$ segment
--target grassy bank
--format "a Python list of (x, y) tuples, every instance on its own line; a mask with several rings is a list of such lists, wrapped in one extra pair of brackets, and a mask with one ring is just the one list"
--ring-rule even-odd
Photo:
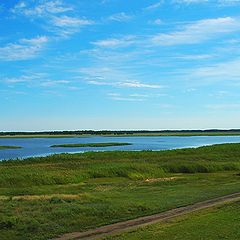
[(48, 239), (63, 233), (74, 231), (80, 231), (111, 223), (159, 212), (231, 193), (240, 191), (240, 144), (225, 144), (213, 146), (203, 147), (196, 149), (186, 149), (156, 152), (152, 151), (130, 152), (90, 152), (82, 154), (64, 154), (13, 161), (5, 161), (0, 163), (0, 232), (1, 239)]
[(66, 144), (52, 145), (51, 147), (55, 148), (56, 147), (104, 147), (117, 146), (121, 146), (132, 145), (129, 143), (123, 143), (115, 142), (111, 142), (109, 143), (92, 143), (76, 144)]
[(195, 213), (189, 214), (185, 216), (176, 218), (175, 220), (168, 221), (168, 223), (159, 223), (144, 227), (139, 228), (117, 236), (111, 236), (101, 239), (108, 240), (152, 240), (173, 240), (200, 240), (205, 239), (212, 240), (227, 239), (236, 240), (240, 239), (239, 223), (240, 221), (240, 208), (239, 206), (240, 202), (235, 202), (237, 203), (228, 204)]
[(19, 149), (23, 147), (18, 146), (0, 146), (0, 150), (3, 149)]

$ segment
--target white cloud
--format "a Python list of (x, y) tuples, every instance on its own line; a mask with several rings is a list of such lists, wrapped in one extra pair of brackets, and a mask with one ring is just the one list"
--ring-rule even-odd
[(46, 81), (47, 77), (47, 74), (45, 73), (35, 73), (28, 71), (27, 70), (24, 74), (24, 75), (12, 77), (6, 77), (2, 78), (2, 82), (8, 85), (24, 84), (29, 86), (36, 85), (37, 85), (43, 81)]
[(35, 1), (35, 5), (31, 6), (26, 2), (20, 2), (10, 11), (15, 14), (22, 15), (33, 20), (40, 20), (40, 23), (44, 29), (54, 33), (59, 36), (63, 37), (67, 37), (72, 34), (77, 32), (84, 26), (93, 24), (94, 22), (90, 20), (83, 18), (70, 16), (70, 14), (73, 15), (75, 8), (74, 10), (73, 6), (67, 5), (62, 1), (58, 0), (53, 1), (49, 1), (43, 0), (45, 1)]
[(126, 71), (113, 68), (109, 67), (92, 67), (87, 68), (82, 68), (78, 71), (84, 76), (78, 78), (85, 80), (88, 84), (90, 84), (102, 86), (110, 86), (118, 88), (133, 88), (158, 89), (163, 88), (163, 86), (153, 83), (155, 84), (151, 83), (150, 82), (146, 83), (143, 81), (134, 79), (134, 75), (132, 74), (128, 74)]
[(219, 6), (225, 7), (226, 6), (233, 6), (238, 5), (240, 4), (240, 0), (172, 0), (172, 3), (181, 4), (201, 4), (205, 3), (212, 4)]
[(239, 111), (240, 109), (240, 103), (229, 103), (225, 104), (225, 103), (223, 104), (212, 104), (206, 105), (206, 108), (213, 110), (232, 110), (237, 111), (235, 110)]
[(156, 25), (162, 25), (163, 23), (164, 22), (160, 19), (154, 19), (156, 20), (149, 22)]
[(57, 35), (63, 37), (67, 37), (79, 31), (82, 27), (94, 24), (94, 22), (90, 20), (66, 16), (61, 16), (57, 17), (53, 17), (51, 18), (53, 19), (49, 20), (50, 24), (51, 25), (46, 27), (49, 31), (53, 32)]
[(125, 88), (143, 88), (158, 89), (163, 88), (163, 86), (154, 84), (150, 84), (142, 83), (138, 81), (128, 81), (112, 82), (108, 81), (92, 80), (87, 80), (87, 83), (95, 85), (104, 86), (122, 87)]
[(168, 33), (163, 33), (156, 35), (152, 37), (152, 42), (157, 45), (164, 45), (166, 46), (184, 44), (195, 44), (203, 42), (215, 37), (218, 35), (227, 33), (240, 31), (240, 20), (230, 17), (223, 17), (225, 18), (207, 19), (202, 20), (189, 24), (182, 27), (184, 29)]
[(164, 0), (160, 0), (162, 1), (159, 1), (153, 4), (148, 6), (148, 7), (145, 8), (145, 10), (153, 10), (158, 8), (161, 7), (164, 2)]
[(32, 7), (29, 6), (27, 2), (23, 1), (21, 1), (17, 4), (10, 10), (14, 13), (19, 14), (27, 16), (37, 17), (41, 16), (43, 17), (50, 14), (62, 13), (70, 11), (74, 10), (73, 9), (73, 7), (65, 5), (62, 1), (58, 0), (53, 1), (49, 1), (43, 0), (45, 1), (36, 1), (36, 4)]
[(54, 26), (61, 27), (68, 27), (73, 28), (82, 26), (94, 24), (92, 23), (94, 22), (86, 19), (82, 19), (71, 17), (66, 16), (62, 16), (60, 17), (54, 17), (51, 22), (52, 22)]
[(118, 101), (123, 101), (136, 102), (140, 102), (144, 101), (144, 99), (138, 98), (123, 97), (112, 97), (111, 100)]
[(119, 12), (121, 13), (117, 13), (112, 15), (108, 17), (108, 20), (113, 21), (123, 22), (131, 20), (133, 17), (132, 15), (129, 15), (124, 12)]
[(126, 37), (118, 38), (112, 38), (101, 40), (96, 41), (91, 44), (93, 44), (99, 47), (109, 48), (124, 47), (131, 45), (135, 43), (135, 36), (124, 36)]
[(215, 57), (215, 55), (211, 54), (213, 55), (209, 54), (193, 54), (191, 55), (188, 54), (184, 55), (179, 55), (173, 58), (178, 59), (189, 60), (193, 61), (191, 60), (196, 60), (196, 61), (209, 59)]
[(109, 93), (108, 96), (109, 96), (111, 100), (118, 101), (130, 101), (134, 102), (145, 101), (146, 99), (146, 95), (136, 94), (131, 94), (122, 96), (121, 94), (117, 93)]
[(44, 87), (48, 87), (55, 86), (60, 84), (64, 84), (63, 85), (71, 83), (71, 81), (67, 80), (46, 80), (48, 81), (43, 81), (40, 85)]
[(117, 86), (123, 87), (136, 88), (148, 88), (157, 89), (162, 88), (162, 86), (153, 84), (148, 84), (142, 83), (138, 81), (131, 81), (127, 82), (121, 82), (117, 83)]
[(41, 36), (36, 38), (30, 39), (25, 39), (27, 38), (22, 39), (21, 38), (19, 42), (24, 44), (35, 45), (40, 45), (48, 42), (48, 37), (44, 36)]
[(21, 39), (16, 43), (10, 43), (5, 46), (0, 48), (0, 61), (14, 61), (31, 59), (37, 57), (42, 50), (43, 50), (45, 45), (48, 41), (48, 38), (45, 36), (40, 36), (35, 38), (29, 39)]
[(180, 3), (186, 4), (201, 3), (206, 3), (210, 1), (208, 0), (173, 0), (173, 3), (177, 3), (182, 4)]
[(240, 4), (240, 0), (218, 0), (218, 2), (220, 5), (221, 6), (232, 6), (239, 5)]
[(61, 79), (55, 80), (57, 79), (51, 79), (48, 74), (44, 73), (36, 73), (28, 72), (28, 71), (23, 75), (15, 77), (7, 77), (2, 79), (2, 82), (10, 86), (10, 85), (23, 84), (29, 87), (40, 87), (38, 86), (45, 87), (54, 87), (58, 85), (67, 85), (71, 83), (71, 81), (69, 80)]
[(240, 63), (240, 59), (236, 59), (230, 61), (218, 63), (219, 64), (213, 64), (206, 67), (203, 67), (192, 69), (190, 76), (191, 79), (201, 79), (201, 81), (208, 81), (206, 82), (213, 81), (229, 81), (227, 82), (234, 81), (239, 81), (240, 77), (240, 67), (239, 69)]

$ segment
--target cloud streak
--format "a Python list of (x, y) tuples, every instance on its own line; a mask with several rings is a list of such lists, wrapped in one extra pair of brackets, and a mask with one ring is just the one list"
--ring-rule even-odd
[(0, 48), (0, 61), (18, 61), (32, 59), (38, 56), (43, 50), (46, 44), (49, 40), (48, 37), (44, 36), (39, 36), (39, 37), (28, 39), (21, 39), (16, 43), (10, 43), (5, 46)]
[(197, 44), (208, 40), (214, 38), (219, 35), (234, 32), (240, 31), (240, 20), (230, 17), (223, 17), (225, 18), (207, 19), (202, 20), (189, 24), (185, 25), (182, 30), (180, 30), (168, 33), (164, 33), (158, 34), (152, 37), (153, 44), (165, 46), (178, 45), (193, 44)]
[(68, 5), (63, 2), (59, 0), (51, 1), (47, 1), (45, 0), (41, 1), (37, 0), (33, 6), (23, 1), (18, 3), (15, 7), (10, 10), (14, 15), (18, 15), (23, 16), (32, 20), (40, 20), (43, 28), (61, 37), (67, 37), (81, 30), (81, 27), (94, 24), (94, 21), (87, 19), (79, 17), (74, 16), (75, 9), (72, 5)]

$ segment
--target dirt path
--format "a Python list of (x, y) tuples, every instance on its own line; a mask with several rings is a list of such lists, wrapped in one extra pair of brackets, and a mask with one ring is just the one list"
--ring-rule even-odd
[(101, 227), (91, 230), (84, 232), (77, 232), (65, 234), (63, 236), (53, 239), (56, 240), (75, 240), (80, 239), (87, 240), (91, 240), (106, 236), (106, 235), (119, 233), (130, 230), (130, 229), (135, 228), (146, 225), (152, 224), (156, 222), (165, 221), (185, 214), (204, 209), (212, 207), (217, 205), (235, 201), (240, 200), (240, 192), (238, 193), (232, 194), (217, 198), (187, 206), (174, 209), (168, 211), (153, 215), (142, 217), (135, 219), (117, 223)]

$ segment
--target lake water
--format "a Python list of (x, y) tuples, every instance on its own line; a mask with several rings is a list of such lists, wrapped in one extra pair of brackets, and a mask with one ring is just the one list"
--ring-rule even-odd
[[(193, 147), (197, 147), (207, 145), (226, 143), (240, 143), (240, 136), (204, 136), (182, 137), (169, 136), (159, 137), (156, 136), (152, 137), (143, 137), (139, 136), (135, 137), (101, 137), (98, 136), (94, 137), (89, 137), (67, 138), (7, 138), (9, 139), (0, 138), (0, 145), (6, 145), (21, 146), (21, 149), (14, 149), (0, 150), (0, 160), (6, 159), (10, 159), (23, 158), (34, 156), (45, 156), (51, 154), (68, 152), (69, 153), (89, 151), (99, 151), (105, 150), (109, 151), (116, 150), (162, 150), (182, 148)], [(101, 142), (125, 142), (130, 143), (133, 145), (124, 146), (120, 146), (97, 148), (92, 147), (76, 148), (50, 148), (51, 145), (58, 144), (81, 143), (99, 143)]]

